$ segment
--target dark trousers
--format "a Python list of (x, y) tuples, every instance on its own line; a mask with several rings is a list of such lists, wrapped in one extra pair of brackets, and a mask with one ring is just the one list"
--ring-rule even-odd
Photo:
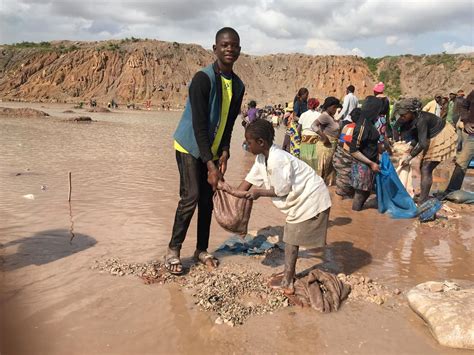
[(173, 227), (171, 240), (169, 244), (169, 248), (175, 250), (180, 250), (185, 238), (196, 207), (198, 207), (197, 236), (197, 242), (196, 249), (202, 251), (207, 250), (208, 246), (213, 206), (213, 193), (212, 188), (207, 181), (208, 170), (206, 164), (200, 159), (196, 159), (192, 155), (176, 151), (176, 157), (180, 178), (180, 200), (177, 208)]

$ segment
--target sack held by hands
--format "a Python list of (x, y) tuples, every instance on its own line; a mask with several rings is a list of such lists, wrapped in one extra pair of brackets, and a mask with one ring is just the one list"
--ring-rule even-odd
[(245, 198), (236, 197), (225, 191), (221, 190), (217, 190), (213, 196), (214, 212), (215, 219), (221, 227), (230, 232), (243, 235), (247, 234), (248, 227), (253, 201)]

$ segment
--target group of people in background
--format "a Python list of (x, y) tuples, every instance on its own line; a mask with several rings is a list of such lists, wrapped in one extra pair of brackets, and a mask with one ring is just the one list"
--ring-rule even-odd
[(281, 105), (275, 106), (260, 118), (270, 120), (276, 128), (282, 123), (286, 129), (282, 148), (309, 165), (325, 182), (327, 186), (336, 185), (336, 193), (343, 199), (353, 199), (352, 210), (361, 210), (374, 188), (375, 174), (381, 170), (378, 164), (380, 154), (385, 151), (392, 155), (392, 144), (396, 141), (404, 141), (410, 144), (401, 165), (420, 164), (413, 168), (421, 173), (420, 193), (415, 197), (415, 201), (421, 204), (428, 200), (433, 178), (433, 172), (440, 162), (456, 157), (456, 163), (453, 175), (446, 191), (437, 195), (443, 197), (449, 192), (460, 189), (467, 169), (473, 154), (472, 113), (472, 92), (466, 99), (463, 90), (451, 92), (447, 98), (442, 95), (435, 95), (434, 99), (423, 106), (419, 98), (401, 98), (393, 104), (385, 93), (385, 84), (379, 81), (373, 88), (373, 95), (368, 96), (360, 103), (355, 93), (355, 85), (349, 85), (342, 101), (332, 96), (325, 98), (322, 105), (317, 98), (311, 97), (307, 88), (300, 88), (293, 100), (283, 110)]
[[(294, 293), (295, 270), (299, 247), (320, 248), (325, 246), (332, 201), (327, 187), (336, 183), (336, 193), (344, 198), (353, 198), (352, 210), (360, 210), (373, 190), (375, 174), (380, 171), (379, 162), (380, 152), (391, 150), (391, 140), (399, 138), (411, 142), (403, 165), (411, 164), (414, 157), (421, 156), (421, 191), (418, 202), (424, 202), (428, 197), (432, 181), (432, 172), (441, 161), (452, 158), (457, 149), (456, 167), (447, 190), (460, 188), (468, 165), (474, 154), (474, 90), (459, 103), (460, 116), (457, 135), (453, 125), (439, 114), (423, 111), (421, 101), (415, 98), (406, 98), (397, 102), (391, 113), (389, 99), (384, 93), (384, 83), (377, 83), (373, 89), (373, 95), (367, 96), (360, 107), (353, 85), (348, 86), (343, 103), (336, 97), (326, 97), (321, 105), (319, 100), (311, 96), (307, 88), (299, 89), (293, 101), (284, 106), (278, 105), (259, 110), (255, 101), (250, 102), (242, 123), (245, 127), (245, 148), (255, 156), (254, 164), (239, 186), (231, 187), (224, 179), (230, 154), (231, 140), (235, 121), (241, 110), (246, 86), (232, 69), (240, 54), (240, 36), (234, 28), (224, 27), (216, 33), (213, 49), (216, 61), (195, 73), (189, 88), (189, 97), (173, 138), (173, 142), (180, 179), (180, 195), (170, 240), (164, 259), (164, 266), (172, 274), (182, 274), (184, 269), (181, 259), (181, 251), (193, 215), (197, 207), (197, 238), (194, 259), (210, 268), (218, 267), (219, 259), (208, 251), (214, 192), (219, 189), (237, 197), (252, 200), (271, 198), (275, 206), (286, 215), (283, 239), (285, 246), (285, 264), (283, 272), (273, 275), (268, 285), (289, 294)], [(281, 122), (286, 128), (283, 146), (287, 152), (274, 143), (275, 129)]]

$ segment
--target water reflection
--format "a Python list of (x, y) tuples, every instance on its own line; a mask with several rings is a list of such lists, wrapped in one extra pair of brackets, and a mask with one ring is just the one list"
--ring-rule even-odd
[[(12, 269), (30, 264), (43, 263), (88, 248), (96, 243), (94, 236), (103, 248), (99, 253), (109, 253), (130, 258), (158, 257), (168, 243), (179, 193), (179, 179), (173, 150), (172, 135), (180, 116), (178, 112), (131, 112), (119, 110), (109, 114), (89, 114), (97, 122), (87, 125), (42, 120), (2, 119), (0, 133), (0, 155), (2, 159), (0, 178), (3, 187), (0, 191), (0, 241), (4, 246), (1, 251), (6, 257), (5, 267)], [(391, 220), (388, 216), (378, 214), (376, 210), (367, 210), (357, 214), (352, 213), (349, 201), (341, 201), (334, 197), (328, 241), (329, 246), (323, 254), (302, 256), (303, 259), (321, 262), (329, 269), (338, 272), (367, 272), (386, 279), (407, 278), (413, 280), (442, 277), (463, 277), (472, 266), (471, 258), (472, 242), (472, 219), (450, 221), (450, 228), (432, 231), (426, 226), (415, 226), (412, 221)], [(240, 183), (254, 162), (254, 156), (242, 150), (243, 128), (237, 123), (234, 128), (227, 181), (234, 185)], [(282, 225), (285, 217), (267, 200), (260, 199), (255, 205), (251, 221), (253, 228), (259, 229), (266, 225)], [(229, 236), (213, 224), (210, 244), (216, 247)], [(68, 188), (67, 171), (72, 171), (74, 178), (73, 204), (65, 205)], [(437, 183), (445, 183), (450, 175), (438, 169), (434, 177)], [(184, 248), (192, 249), (196, 229), (191, 225), (190, 234)], [(284, 128), (276, 132), (276, 143), (282, 143)], [(27, 194), (35, 194), (35, 200), (27, 200), (21, 197)], [(61, 107), (50, 114), (57, 115), (65, 109)], [(51, 243), (51, 251), (46, 249), (44, 243)], [(42, 185), (48, 185), (46, 192), (41, 190)]]
[(85, 250), (95, 245), (98, 242), (93, 238), (87, 235), (76, 233), (73, 241), (70, 240), (70, 231), (62, 229), (42, 231), (29, 237), (22, 238), (5, 243), (1, 246), (3, 263), (0, 268), (5, 271), (15, 270), (30, 265), (43, 265)]

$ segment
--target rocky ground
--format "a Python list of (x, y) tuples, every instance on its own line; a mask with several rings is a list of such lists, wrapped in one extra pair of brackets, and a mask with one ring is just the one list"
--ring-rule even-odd
[[(104, 260), (96, 260), (92, 269), (115, 276), (122, 276), (133, 275), (138, 277), (146, 284), (165, 284), (174, 283), (190, 291), (195, 303), (202, 310), (214, 313), (216, 317), (215, 324), (242, 325), (249, 317), (273, 312), (279, 309), (290, 306), (289, 300), (283, 294), (268, 287), (267, 282), (269, 276), (256, 271), (252, 271), (249, 266), (245, 266), (238, 264), (227, 264), (211, 271), (202, 265), (194, 265), (182, 276), (176, 276), (168, 273), (161, 262), (153, 261), (146, 263), (128, 263), (116, 258), (109, 258)], [(402, 293), (399, 289), (392, 290), (387, 287), (368, 277), (358, 274), (351, 275), (339, 274), (338, 278), (352, 288), (348, 298), (349, 302), (358, 301), (375, 303), (381, 305)]]

